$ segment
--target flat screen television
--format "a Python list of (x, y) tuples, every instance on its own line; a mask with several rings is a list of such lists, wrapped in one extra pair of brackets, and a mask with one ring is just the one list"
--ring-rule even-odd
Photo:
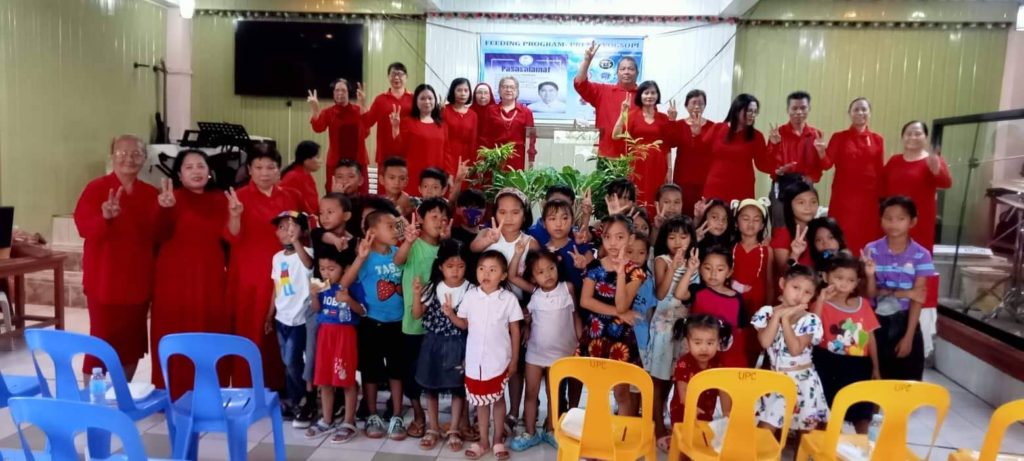
[(237, 22), (235, 38), (235, 93), (241, 95), (295, 97), (306, 98), (308, 89), (318, 89), (321, 99), (331, 99), (328, 90), (330, 82), (338, 78), (345, 78), (354, 83), (362, 80), (363, 28), (362, 24), (348, 24), (338, 23), (242, 20)]

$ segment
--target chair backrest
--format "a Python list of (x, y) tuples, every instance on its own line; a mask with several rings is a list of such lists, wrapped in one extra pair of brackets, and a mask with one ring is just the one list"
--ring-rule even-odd
[(939, 433), (950, 404), (950, 393), (942, 386), (926, 382), (892, 380), (874, 380), (859, 382), (846, 386), (837, 393), (831, 409), (831, 417), (826, 429), (824, 450), (830, 455), (835, 453), (843, 423), (843, 416), (852, 405), (861, 402), (870, 402), (878, 404), (884, 417), (871, 459), (876, 460), (902, 459), (906, 452), (908, 422), (912, 413), (922, 406), (933, 406), (936, 411), (936, 420), (929, 448), (929, 453)]
[(65, 400), (33, 397), (18, 397), (10, 399), (10, 409), (12, 417), (17, 427), (26, 459), (34, 459), (31, 448), (22, 431), (21, 425), (27, 423), (40, 429), (47, 437), (50, 459), (71, 460), (79, 459), (75, 442), (75, 436), (89, 429), (98, 429), (116, 435), (121, 441), (126, 457), (132, 461), (143, 461), (148, 459), (136, 426), (128, 416), (115, 408)]
[(136, 408), (128, 386), (128, 382), (117, 353), (106, 341), (92, 336), (60, 330), (30, 329), (25, 332), (26, 342), (32, 355), (36, 371), (45, 397), (49, 395), (48, 387), (40, 369), (36, 354), (41, 351), (49, 356), (53, 362), (56, 384), (56, 398), (65, 400), (88, 401), (89, 396), (83, 394), (78, 381), (78, 371), (73, 363), (74, 356), (85, 354), (92, 355), (104, 364), (107, 374), (114, 389), (118, 408), (124, 411), (130, 411)]
[(685, 412), (683, 423), (684, 445), (693, 443), (696, 428), (698, 399), (704, 391), (717, 389), (726, 393), (732, 401), (728, 424), (718, 459), (757, 459), (758, 452), (764, 453), (765, 449), (758, 450), (756, 432), (758, 422), (755, 413), (759, 399), (770, 393), (782, 395), (786, 403), (780, 440), (774, 458), (780, 457), (785, 438), (788, 432), (796, 402), (797, 392), (796, 383), (787, 375), (772, 371), (757, 369), (735, 368), (715, 368), (703, 371), (694, 376), (687, 385), (684, 407), (691, 410)]
[[(0, 370), (0, 408), (4, 408), (8, 405), (8, 401), (11, 397), (11, 394), (8, 388), (2, 372)], [(2, 459), (2, 455), (0, 455), (0, 459)]]
[[(251, 381), (254, 390), (264, 390), (262, 363), (260, 352), (257, 346), (250, 340), (241, 336), (209, 333), (182, 333), (164, 336), (159, 343), (158, 352), (166, 386), (170, 389), (170, 378), (168, 364), (169, 358), (175, 355), (181, 355), (193, 362), (195, 369), (193, 391), (193, 416), (199, 419), (210, 420), (223, 419), (225, 416), (217, 370), (217, 361), (226, 356), (237, 356), (247, 361), (251, 374)], [(253, 398), (254, 411), (259, 412), (266, 405), (263, 398)]]
[[(585, 416), (580, 442), (582, 456), (592, 453), (605, 453), (614, 457), (616, 437), (625, 437), (624, 433), (613, 433), (609, 395), (617, 384), (629, 384), (638, 388), (641, 394), (641, 415), (653, 415), (653, 382), (650, 376), (641, 368), (629, 363), (607, 359), (583, 357), (568, 357), (557, 360), (550, 368), (548, 384), (553, 394), (557, 396), (557, 390), (562, 380), (569, 378), (574, 378), (582, 382), (587, 390), (587, 396)], [(644, 423), (640, 433), (641, 441), (654, 436), (651, 427)], [(558, 414), (557, 402), (552, 401), (552, 414)], [(561, 429), (559, 424), (554, 424), (556, 433), (560, 433)]]
[(991, 418), (988, 430), (983, 442), (978, 459), (978, 461), (995, 461), (998, 454), (999, 454), (1002, 441), (1009, 426), (1019, 421), (1024, 420), (1024, 399), (1019, 399), (1005, 404), (996, 409)]

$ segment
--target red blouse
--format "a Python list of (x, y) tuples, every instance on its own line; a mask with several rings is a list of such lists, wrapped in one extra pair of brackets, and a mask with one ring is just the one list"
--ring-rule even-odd
[(862, 132), (852, 127), (846, 130), (835, 133), (830, 140), (821, 167), (826, 170), (835, 166), (835, 171), (829, 205), (829, 215), (835, 219), (843, 230), (848, 248), (858, 257), (862, 249), (869, 243), (882, 237), (878, 207), (878, 203), (883, 196), (884, 142), (882, 136), (867, 129)]
[(400, 108), (400, 116), (405, 117), (410, 115), (413, 103), (412, 94), (407, 91), (400, 97), (394, 97), (389, 90), (376, 96), (368, 111), (362, 115), (362, 120), (366, 130), (377, 124), (375, 160), (380, 169), (386, 158), (397, 154), (397, 146), (392, 142), (390, 115), (393, 111), (393, 106), (397, 104)]
[[(791, 251), (792, 236), (787, 227), (780, 227), (773, 230), (772, 237), (770, 243), (772, 249)], [(803, 252), (797, 262), (808, 267), (813, 267), (813, 265), (810, 254), (810, 245), (813, 244), (813, 236), (808, 236), (810, 239), (807, 250)]]
[(614, 127), (621, 114), (621, 107), (624, 100), (629, 100), (631, 109), (633, 106), (633, 97), (637, 89), (636, 84), (626, 85), (614, 85), (592, 82), (588, 80), (574, 81), (574, 88), (583, 100), (595, 108), (596, 120), (596, 125), (600, 132), (600, 138), (598, 151), (601, 156), (612, 157), (618, 157), (624, 155), (626, 151), (625, 143), (621, 140), (614, 140), (612, 136)]
[(772, 249), (765, 245), (757, 245), (749, 251), (745, 250), (742, 243), (736, 243), (732, 251), (734, 263), (733, 280), (732, 288), (741, 293), (744, 303), (744, 307), (747, 311), (743, 315), (748, 318), (753, 316), (757, 309), (770, 302), (767, 298), (767, 284), (771, 283), (768, 276), (769, 270), (769, 255)]
[(444, 125), (447, 130), (446, 159), (445, 170), (452, 174), (457, 172), (459, 158), (472, 162), (477, 158), (478, 119), (477, 112), (468, 108), (465, 113), (460, 113), (450, 105), (446, 105), (443, 112)]
[[(405, 190), (410, 195), (418, 195), (419, 177), (423, 170), (430, 167), (436, 167), (444, 169), (447, 163), (445, 151), (447, 136), (447, 129), (444, 124), (439, 125), (431, 121), (425, 123), (410, 117), (406, 117), (401, 120), (399, 136), (395, 140), (399, 152), (406, 160), (409, 180)], [(454, 174), (448, 170), (449, 175)]]
[(703, 195), (709, 199), (718, 198), (728, 203), (734, 200), (740, 200), (754, 197), (754, 188), (755, 182), (754, 167), (763, 172), (770, 173), (774, 170), (775, 162), (767, 151), (764, 137), (760, 131), (754, 130), (753, 139), (747, 141), (743, 132), (735, 133), (731, 141), (726, 140), (731, 126), (727, 123), (715, 124), (710, 136), (712, 141), (711, 150), (712, 157)]
[(673, 177), (674, 182), (678, 184), (702, 184), (706, 181), (712, 158), (711, 153), (712, 135), (716, 123), (706, 119), (698, 136), (694, 136), (690, 126), (684, 119), (672, 122), (672, 130), (677, 148)]
[(890, 158), (883, 171), (884, 179), (884, 196), (904, 195), (912, 199), (916, 206), (918, 214), (917, 224), (911, 228), (909, 233), (912, 239), (931, 252), (933, 251), (937, 213), (936, 194), (938, 189), (946, 189), (952, 187), (952, 178), (947, 165), (941, 156), (937, 156), (939, 163), (939, 170), (937, 174), (932, 173), (927, 163), (927, 158), (908, 162), (901, 153)]
[(485, 146), (492, 147), (511, 142), (515, 144), (515, 152), (508, 162), (507, 167), (520, 170), (525, 168), (525, 155), (529, 155), (531, 162), (536, 154), (534, 147), (536, 140), (535, 133), (530, 139), (529, 147), (526, 146), (526, 129), (534, 127), (534, 120), (532, 112), (523, 104), (517, 103), (511, 111), (506, 112), (498, 105), (491, 107), (487, 110), (482, 129), (484, 133)]
[(641, 203), (653, 204), (656, 200), (657, 191), (667, 180), (669, 156), (671, 152), (673, 137), (671, 133), (672, 124), (665, 113), (655, 112), (654, 121), (648, 124), (641, 108), (634, 108), (629, 111), (626, 126), (626, 130), (632, 138), (641, 144), (648, 144), (657, 141), (661, 141), (660, 145), (648, 152), (646, 158), (638, 159), (634, 163), (634, 181), (637, 187), (638, 196), (637, 201)]
[[(791, 173), (800, 173), (815, 183), (820, 180), (823, 169), (820, 158), (814, 145), (815, 139), (822, 136), (821, 132), (807, 123), (800, 134), (796, 133), (792, 123), (787, 123), (779, 128), (781, 140), (777, 145), (769, 142), (767, 148), (769, 153), (776, 163), (776, 168), (791, 163), (796, 164), (787, 171)], [(775, 178), (774, 170), (771, 177)]]
[(316, 187), (315, 179), (312, 174), (300, 165), (293, 168), (286, 173), (280, 182), (280, 186), (290, 188), (297, 192), (302, 199), (303, 207), (302, 211), (312, 216), (316, 215), (319, 210), (319, 196)]
[(368, 164), (368, 156), (364, 141), (369, 131), (364, 126), (360, 108), (355, 104), (350, 104), (343, 106), (336, 104), (321, 111), (310, 119), (310, 123), (314, 132), (321, 133), (326, 130), (328, 131), (329, 145), (327, 156), (327, 176), (330, 181), (334, 168), (341, 159), (352, 159), (364, 166)]

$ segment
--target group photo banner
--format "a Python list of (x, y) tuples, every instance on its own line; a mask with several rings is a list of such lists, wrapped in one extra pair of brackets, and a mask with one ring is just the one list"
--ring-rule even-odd
[(575, 119), (594, 120), (595, 116), (594, 108), (582, 100), (575, 90), (572, 83), (584, 58), (585, 51), (595, 40), (600, 46), (589, 68), (589, 79), (593, 82), (617, 84), (617, 68), (620, 59), (627, 56), (634, 58), (638, 65), (638, 75), (642, 75), (643, 37), (625, 37), (557, 35), (501, 34), (482, 34), (480, 38), (481, 62), (480, 81), (490, 84), (495, 92), (499, 92), (498, 82), (502, 77), (510, 75), (519, 80), (519, 102), (531, 109), (535, 119), (560, 120), (571, 120)]

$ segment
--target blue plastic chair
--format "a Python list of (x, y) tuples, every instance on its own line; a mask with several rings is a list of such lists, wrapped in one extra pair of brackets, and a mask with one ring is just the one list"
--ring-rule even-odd
[[(80, 402), (43, 398), (29, 398), (19, 397), (10, 400), (10, 409), (12, 417), (18, 429), (19, 436), (26, 459), (78, 460), (79, 456), (75, 444), (75, 435), (84, 431), (101, 431), (116, 435), (121, 440), (124, 454), (104, 458), (110, 460), (144, 461), (152, 458), (147, 457), (137, 428), (128, 416), (114, 408)], [(27, 423), (37, 427), (46, 435), (48, 443), (48, 452), (41, 454), (32, 452), (20, 426)]]
[[(116, 397), (116, 407), (133, 421), (137, 421), (159, 412), (169, 413), (169, 405), (166, 391), (157, 389), (144, 399), (133, 401), (128, 387), (128, 383), (118, 356), (114, 349), (106, 342), (98, 338), (77, 333), (57, 330), (31, 329), (25, 332), (26, 342), (32, 355), (39, 383), (44, 385), (44, 395), (49, 395), (49, 390), (38, 363), (37, 352), (42, 352), (50, 356), (54, 366), (56, 382), (56, 390), (55, 395), (57, 399), (89, 403), (90, 397), (88, 389), (79, 387), (78, 372), (73, 364), (74, 357), (83, 354), (92, 355), (104, 364)], [(110, 434), (90, 430), (88, 438), (89, 453), (95, 458), (106, 458), (110, 452)], [(175, 430), (172, 419), (167, 418), (169, 438), (173, 444)]]
[[(264, 387), (261, 355), (256, 345), (247, 338), (233, 335), (202, 333), (184, 333), (164, 336), (160, 342), (158, 350), (165, 381), (170, 386), (168, 363), (170, 356), (181, 355), (192, 361), (195, 369), (193, 390), (187, 392), (172, 404), (172, 413), (177, 434), (173, 444), (173, 456), (193, 460), (197, 459), (199, 432), (226, 432), (230, 460), (243, 461), (247, 458), (247, 430), (252, 424), (266, 417), (271, 418), (272, 422), (276, 460), (281, 461), (285, 460), (285, 446), (280, 405), (278, 394)], [(220, 388), (217, 371), (217, 362), (225, 356), (237, 356), (247, 361), (251, 374), (252, 388)]]
[[(0, 408), (7, 408), (9, 399), (13, 397), (28, 397), (40, 394), (41, 388), (38, 376), (22, 376), (8, 375), (6, 376), (0, 371)], [(49, 397), (48, 394), (43, 396)]]

